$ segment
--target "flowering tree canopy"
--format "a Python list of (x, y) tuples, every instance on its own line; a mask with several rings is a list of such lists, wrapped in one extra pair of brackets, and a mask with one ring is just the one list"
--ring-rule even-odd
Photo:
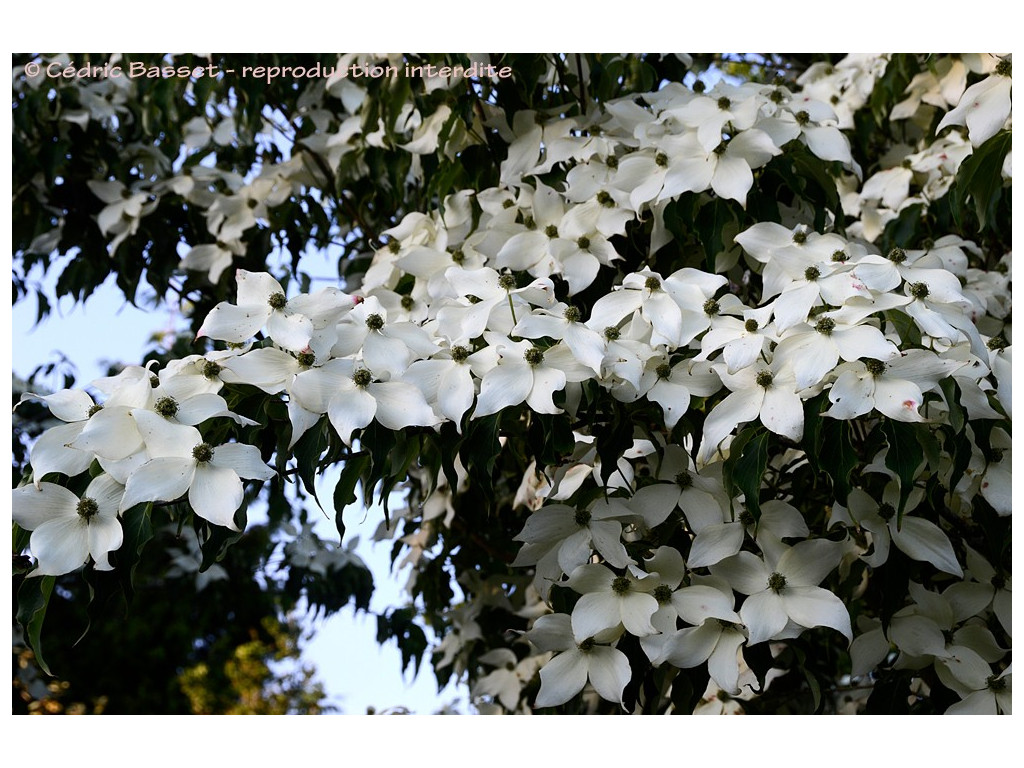
[[(342, 509), (360, 499), (381, 503), (375, 539), (394, 541), (393, 562), (408, 573), (409, 608), (378, 616), (379, 641), (397, 640), (407, 665), (429, 656), (439, 681), (463, 679), (479, 712), (1011, 713), (1011, 58), (1002, 55), (348, 55), (17, 57), (14, 84), (14, 298), (39, 297), (28, 271), (58, 270), (56, 293), (82, 300), (112, 275), (127, 301), (176, 304), (191, 327), (149, 356), (82, 387), (22, 393), (16, 413), (39, 409), (46, 430), (16, 435), (13, 510), (18, 621), (46, 673), (47, 608), (56, 586), (98, 607), (115, 596), (132, 603), (137, 568), (165, 554), (167, 529), (196, 550), (190, 577), (216, 579), (219, 564), (258, 527), (264, 535), (246, 550), (255, 573), (276, 551), (282, 588), (320, 612), (369, 601), (366, 569), (350, 550), (311, 531), (316, 515), (332, 516), (343, 539)], [(54, 73), (107, 63), (108, 73), (69, 78)], [(332, 497), (318, 496), (317, 479), (335, 482)]]

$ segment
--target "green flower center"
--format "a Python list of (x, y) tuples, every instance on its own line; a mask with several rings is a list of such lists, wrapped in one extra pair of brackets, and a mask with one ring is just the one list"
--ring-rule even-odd
[(831, 258), (832, 262), (842, 263), (848, 261), (849, 255), (845, 251), (841, 250), (837, 250), (832, 253)]
[(803, 126), (807, 125), (810, 121), (810, 117), (807, 111), (802, 110), (795, 114), (795, 118), (799, 125)]
[(814, 266), (809, 266), (805, 271), (804, 275), (806, 280), (811, 282), (815, 281), (819, 278), (821, 274), (819, 269)]
[(589, 238), (585, 236), (581, 236), (576, 240), (577, 247), (581, 250), (586, 251), (591, 247), (591, 242)]
[(96, 501), (89, 497), (83, 497), (78, 503), (76, 509), (78, 515), (87, 521), (91, 520), (99, 511), (98, 505)]
[(991, 350), (1000, 350), (1005, 348), (1009, 345), (1006, 339), (997, 336), (989, 339), (986, 343), (987, 348)]
[(157, 413), (166, 418), (172, 417), (177, 413), (179, 406), (177, 402), (173, 397), (166, 396), (158, 399), (154, 405), (154, 409)]
[(286, 306), (287, 300), (285, 294), (278, 292), (271, 295), (268, 299), (268, 303), (271, 308), (275, 310), (281, 310)]
[(719, 314), (720, 310), (720, 304), (714, 299), (708, 299), (703, 305), (702, 310), (709, 316), (714, 316)]
[(611, 588), (614, 593), (618, 595), (624, 595), (630, 591), (631, 583), (627, 577), (623, 576), (619, 576), (614, 579), (611, 585)]
[(995, 74), (1007, 77), (1011, 77), (1012, 63), (1009, 59), (1003, 59), (995, 66)]
[(879, 376), (885, 373), (886, 367), (885, 363), (876, 359), (868, 359), (864, 360), (867, 371), (873, 376)]
[(680, 488), (684, 490), (690, 488), (693, 484), (693, 477), (691, 472), (687, 470), (682, 470), (675, 475), (675, 481)]
[(672, 370), (671, 366), (667, 363), (663, 363), (658, 365), (655, 371), (659, 379), (666, 379), (670, 378), (672, 374)]
[(883, 503), (879, 506), (878, 513), (879, 517), (886, 521), (891, 520), (896, 514), (896, 509), (890, 503)]
[(502, 206), (504, 209), (508, 209), (514, 206), (515, 202), (511, 199), (507, 199), (503, 201)]
[(203, 362), (202, 375), (206, 378), (212, 380), (217, 379), (223, 367), (216, 362), (207, 360)]
[(713, 151), (716, 156), (722, 156), (727, 150), (728, 142), (723, 140), (720, 144), (715, 147)]
[(310, 352), (302, 352), (297, 355), (297, 361), (301, 367), (308, 368), (314, 365), (316, 357), (314, 353)]
[(745, 507), (740, 513), (738, 517), (739, 522), (744, 526), (749, 526), (754, 524), (755, 520), (751, 512)]
[(388, 249), (392, 254), (396, 254), (400, 251), (401, 247), (400, 242), (396, 239), (391, 239), (387, 245)]
[(910, 287), (910, 294), (917, 299), (925, 299), (929, 294), (929, 287), (923, 282), (912, 283)]
[(516, 289), (517, 285), (514, 275), (506, 273), (500, 276), (498, 280), (499, 287), (507, 291), (510, 291)]
[(620, 338), (621, 332), (618, 328), (612, 327), (606, 327), (603, 332), (605, 338), (609, 341), (615, 341)]
[(767, 583), (768, 588), (777, 593), (780, 593), (785, 587), (787, 582), (785, 576), (777, 572), (773, 572), (769, 577)]
[(835, 321), (829, 317), (824, 317), (817, 322), (815, 326), (816, 331), (826, 336), (831, 335), (835, 328)]
[(658, 152), (655, 157), (655, 163), (660, 167), (667, 167), (668, 163), (668, 156), (662, 152)]
[(550, 224), (545, 229), (545, 235), (550, 238), (557, 238), (559, 235), (558, 229), (556, 225)]
[(575, 511), (574, 519), (576, 524), (581, 527), (587, 526), (591, 520), (592, 515), (590, 511), (585, 509), (579, 509)]
[(718, 99), (717, 104), (718, 108), (723, 111), (727, 110), (731, 107), (731, 102), (729, 98), (723, 96)]
[(747, 319), (744, 324), (744, 328), (746, 332), (751, 333), (756, 332), (759, 326), (755, 319)]
[(571, 305), (566, 307), (564, 313), (564, 317), (567, 321), (572, 323), (579, 322), (582, 316), (581, 310), (577, 307)]
[(524, 358), (529, 365), (535, 367), (539, 365), (543, 362), (544, 356), (543, 352), (539, 349), (535, 348), (529, 348), (524, 354)]
[(372, 331), (378, 331), (382, 329), (385, 323), (383, 317), (378, 314), (374, 313), (367, 316), (365, 323), (367, 327)]
[(778, 89), (774, 89), (771, 93), (769, 97), (772, 102), (776, 104), (780, 104), (785, 100), (785, 95), (782, 90)]
[(531, 216), (527, 215), (524, 219), (524, 226), (529, 230), (536, 230), (536, 223), (535, 219)]
[(100, 404), (95, 404), (90, 407), (87, 413), (87, 417), (90, 418), (98, 412), (102, 410), (104, 406)]
[(214, 454), (214, 450), (212, 446), (205, 442), (193, 447), (192, 457), (199, 463), (205, 463), (211, 461)]
[(996, 675), (988, 676), (987, 683), (987, 689), (996, 692), (1005, 690), (1006, 686), (1006, 679)]
[(451, 355), (453, 360), (458, 363), (462, 363), (467, 360), (470, 353), (466, 347), (457, 345), (451, 349)]
[(596, 199), (599, 204), (605, 207), (615, 207), (615, 202), (611, 195), (606, 190), (602, 190), (597, 193)]
[(411, 296), (405, 295), (401, 297), (400, 303), (401, 307), (406, 311), (410, 311), (415, 304), (415, 300)]
[(645, 288), (651, 291), (655, 291), (661, 289), (661, 280), (657, 277), (652, 275), (647, 277), (645, 281)]
[(795, 244), (804, 244), (808, 237), (806, 232), (802, 230), (798, 230), (792, 234), (792, 239)]
[(585, 653), (591, 652), (595, 645), (595, 642), (593, 638), (587, 638), (577, 645), (580, 652)]
[(830, 97), (830, 103), (833, 105), (837, 105), (840, 103), (840, 99), (838, 95), (834, 94)]
[(756, 384), (761, 387), (767, 389), (772, 385), (773, 379), (773, 375), (770, 371), (762, 370), (757, 375), (755, 379)]
[(670, 602), (672, 598), (673, 591), (668, 585), (660, 585), (653, 590), (653, 595), (658, 602), (658, 603), (662, 604)]
[(452, 261), (457, 264), (462, 264), (465, 259), (465, 254), (461, 249), (457, 249), (451, 253)]
[(891, 261), (897, 264), (900, 264), (906, 261), (907, 257), (905, 250), (899, 247), (895, 247), (889, 251), (886, 258)]
[(370, 384), (372, 380), (372, 375), (370, 371), (364, 368), (362, 368), (355, 371), (352, 378), (355, 384), (360, 388), (364, 388)]
[(692, 88), (693, 92), (699, 94), (704, 93), (706, 89), (705, 83), (701, 80), (698, 79), (693, 82)]
[(619, 164), (617, 157), (613, 156), (609, 156), (605, 161), (606, 166), (610, 169), (614, 170), (618, 168)]

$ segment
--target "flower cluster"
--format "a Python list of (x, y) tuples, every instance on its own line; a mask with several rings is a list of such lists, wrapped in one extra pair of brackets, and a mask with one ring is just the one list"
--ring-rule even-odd
[[(210, 442), (220, 423), (253, 424), (230, 411), (220, 388), (247, 385), (286, 402), (291, 447), (327, 422), (351, 452), (371, 447), (368, 429), (464, 435), (487, 419), (530, 424), (565, 415), (573, 429), (563, 456), (530, 464), (514, 503), (530, 512), (516, 532), (515, 567), (532, 569), (526, 631), (512, 648), (492, 648), (474, 662), (487, 666), (473, 692), (512, 712), (535, 690), (534, 707), (561, 706), (591, 687), (598, 697), (621, 704), (635, 672), (622, 649), (635, 638), (651, 668), (706, 669), (712, 686), (732, 697), (751, 676), (743, 651), (767, 642), (774, 649), (817, 628), (851, 642), (852, 679), (879, 668), (926, 670), (963, 700), (950, 711), (1010, 711), (1008, 652), (988, 627), (995, 621), (1009, 637), (1009, 579), (977, 552), (951, 540), (950, 533), (983, 498), (997, 516), (1010, 516), (1010, 373), (1009, 272), (980, 269), (985, 259), (1009, 266), (1009, 254), (986, 254), (980, 244), (952, 234), (921, 246), (878, 247), (887, 223), (946, 196), (961, 164), (1009, 121), (1010, 63), (994, 59), (956, 59), (913, 81), (891, 118), (925, 122), (929, 108), (945, 111), (936, 131), (863, 181), (847, 133), (886, 66), (886, 57), (850, 57), (834, 67), (811, 67), (797, 88), (723, 81), (701, 89), (674, 83), (577, 118), (489, 112), (482, 121), (508, 143), (497, 186), (448, 195), (434, 211), (410, 213), (387, 232), (359, 284), (290, 295), (271, 275), (237, 270), (237, 298), (212, 309), (198, 334), (224, 347), (154, 371), (136, 367), (94, 384), (106, 397), (98, 404), (80, 390), (40, 397), (64, 423), (41, 436), (31, 454), (35, 482), (14, 493), (14, 522), (34, 532), (29, 544), (41, 574), (65, 573), (91, 559), (101, 569), (121, 541), (118, 514), (139, 503), (187, 500), (192, 511), (212, 524), (238, 530), (244, 480), (272, 477), (257, 448), (237, 442)], [(762, 169), (786, 154), (817, 158), (840, 176), (842, 209), (855, 223), (796, 204), (726, 234), (703, 262), (686, 259), (678, 222), (685, 201), (714, 200), (745, 210)], [(215, 280), (231, 264), (240, 236), (305, 181), (303, 165), (283, 163), (207, 202), (207, 222), (218, 243), (194, 246), (181, 265)], [(911, 581), (907, 603), (884, 621), (848, 608), (896, 551), (947, 586), (938, 592)], [(405, 537), (412, 556), (453, 523), (452, 497), (462, 490), (415, 466), (427, 488), (420, 537)], [(658, 415), (653, 429), (627, 428), (623, 448), (610, 458), (588, 416), (605, 400)], [(112, 235), (146, 212), (144, 201), (99, 185), (101, 229)], [(409, 153), (432, 154), (450, 114), (443, 106), (433, 115), (406, 114)], [(334, 169), (353, 148), (360, 124), (347, 122), (309, 145)], [(480, 639), (471, 602), (440, 649), (446, 666)], [(837, 473), (820, 435), (850, 435), (875, 433)], [(805, 507), (796, 478), (829, 475), (835, 494), (822, 509)], [(100, 470), (81, 498), (44, 477), (83, 474), (95, 463)], [(338, 80), (342, 101), (358, 110), (356, 86)], [(624, 242), (642, 240), (642, 259), (626, 257)], [(920, 515), (926, 494), (943, 519)], [(474, 141), (467, 133), (447, 147), (454, 152)], [(968, 89), (967, 73), (985, 76)]]

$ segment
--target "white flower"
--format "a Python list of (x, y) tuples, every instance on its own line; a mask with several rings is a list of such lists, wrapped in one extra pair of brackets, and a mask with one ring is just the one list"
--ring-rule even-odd
[(951, 715), (995, 715), (999, 714), (1012, 715), (1012, 664), (998, 675), (990, 675), (982, 679), (980, 675), (967, 682), (967, 686), (974, 689), (959, 702), (950, 706), (945, 713)]
[(712, 575), (723, 579), (738, 591), (748, 595), (739, 612), (749, 631), (749, 643), (753, 645), (770, 639), (799, 636), (803, 629), (823, 626), (834, 628), (852, 641), (852, 633), (849, 614), (843, 602), (831, 592), (816, 585), (838, 565), (842, 545), (823, 539), (815, 539), (801, 542), (784, 550), (777, 561), (766, 551), (767, 562), (749, 552), (741, 552), (711, 567)]
[[(400, 430), (413, 426), (434, 426), (440, 421), (424, 398), (422, 392), (413, 384), (401, 381), (376, 381), (371, 371), (352, 359), (334, 359), (317, 368), (311, 368), (296, 375), (291, 392), (294, 399), (303, 409), (313, 413), (326, 414), (341, 438), (347, 444), (351, 444), (354, 431), (365, 427), (375, 420), (387, 429)], [(294, 429), (293, 444), (301, 433)]]
[(936, 525), (928, 520), (908, 514), (919, 504), (923, 497), (923, 490), (917, 487), (912, 490), (900, 521), (896, 512), (900, 499), (899, 485), (892, 481), (885, 489), (882, 502), (878, 503), (861, 489), (853, 489), (848, 496), (848, 510), (838, 503), (833, 506), (833, 519), (855, 524), (870, 532), (872, 536), (873, 552), (861, 558), (874, 569), (884, 565), (888, 558), (890, 541), (909, 557), (915, 560), (928, 562), (940, 570), (962, 578), (963, 573), (947, 535)]
[(151, 459), (129, 473), (120, 507), (121, 512), (144, 501), (174, 501), (186, 494), (191, 507), (197, 515), (215, 524), (240, 531), (233, 518), (243, 499), (243, 485), (240, 478), (270, 480), (276, 473), (264, 464), (256, 447), (237, 443), (228, 443), (214, 447), (204, 441), (198, 430), (191, 426), (174, 424), (154, 413), (138, 410), (134, 415)]
[(665, 344), (671, 347), (684, 346), (709, 327), (712, 319), (704, 307), (717, 290), (729, 281), (722, 275), (713, 275), (691, 268), (683, 268), (665, 278), (647, 269), (625, 276), (621, 288), (605, 295), (594, 304), (588, 326), (597, 329), (617, 326), (636, 311), (653, 327), (651, 345)]
[(509, 340), (498, 349), (499, 359), (498, 364), (483, 376), (480, 393), (473, 417), (477, 418), (495, 413), (507, 407), (525, 402), (534, 412), (550, 414), (560, 413), (561, 409), (555, 406), (552, 399), (554, 392), (563, 389), (569, 380), (579, 381), (587, 378), (587, 369), (577, 362), (568, 346), (562, 344), (543, 350), (528, 341), (516, 342)]
[(29, 399), (38, 399), (46, 403), (53, 416), (67, 423), (49, 428), (37, 439), (30, 450), (30, 462), (32, 466), (34, 485), (38, 488), (42, 479), (49, 473), (60, 473), (72, 477), (86, 471), (94, 460), (94, 455), (91, 451), (74, 448), (69, 446), (81, 433), (86, 426), (91, 415), (100, 409), (85, 391), (66, 389), (50, 395), (23, 394), (19, 403)]
[[(635, 516), (630, 509), (613, 498), (595, 503), (589, 509), (575, 509), (566, 505), (556, 504), (544, 506), (528, 518), (522, 531), (513, 538), (524, 543), (512, 566), (536, 565), (538, 577), (546, 575), (549, 583), (557, 581), (562, 573), (570, 574), (579, 566), (587, 562), (595, 549), (613, 567), (624, 568), (632, 562), (621, 541), (623, 523)], [(543, 584), (537, 588), (546, 596), (547, 590)]]
[(12, 518), (23, 529), (32, 531), (29, 547), (39, 563), (31, 575), (61, 575), (81, 567), (91, 556), (97, 570), (112, 570), (108, 560), (108, 553), (119, 548), (123, 539), (123, 532), (117, 514), (124, 487), (105, 474), (101, 474), (90, 483), (81, 499), (64, 487), (46, 482), (41, 483), (37, 486), (24, 486), (13, 491)]
[(648, 592), (657, 586), (657, 579), (638, 579), (629, 570), (624, 576), (618, 576), (603, 564), (588, 563), (580, 566), (574, 570), (566, 584), (582, 595), (572, 611), (572, 628), (576, 637), (592, 637), (614, 630), (621, 624), (627, 632), (639, 637), (659, 632), (651, 623), (651, 617), (658, 609), (658, 601)]
[(314, 332), (314, 318), (320, 320), (322, 316), (334, 318), (352, 305), (352, 299), (335, 290), (324, 290), (312, 295), (297, 296), (289, 300), (280, 284), (270, 274), (250, 272), (241, 269), (237, 270), (237, 305), (222, 301), (208, 314), (196, 337), (204, 336), (232, 343), (241, 343), (251, 338), (265, 326), (269, 335), (277, 344), (293, 352), (300, 352), (309, 346)]
[(782, 335), (773, 361), (794, 371), (796, 388), (803, 389), (819, 384), (836, 366), (840, 358), (850, 361), (866, 358), (886, 361), (899, 356), (899, 349), (876, 328), (860, 322), (861, 311), (848, 312), (842, 309), (832, 312), (822, 313), (813, 320), (813, 324), (803, 323), (795, 326)]
[(438, 350), (438, 346), (420, 326), (409, 322), (389, 322), (387, 311), (382, 307), (378, 298), (371, 296), (350, 311), (336, 327), (337, 340), (331, 351), (331, 356), (339, 358), (360, 354), (368, 367), (379, 375), (388, 374), (392, 377), (398, 377), (404, 373), (413, 359), (429, 356)]
[(936, 135), (949, 125), (966, 125), (972, 145), (978, 147), (1002, 129), (1011, 112), (1011, 61), (1007, 58), (997, 64), (995, 72), (985, 79), (969, 87), (963, 94), (956, 107), (945, 115), (936, 128)]
[(244, 255), (244, 247), (238, 240), (227, 244), (220, 242), (203, 244), (192, 247), (182, 260), (178, 266), (182, 269), (207, 272), (211, 283), (217, 283), (222, 273), (232, 264), (235, 255)]
[(731, 375), (723, 364), (712, 366), (732, 392), (712, 410), (705, 421), (702, 443), (697, 458), (698, 466), (709, 462), (721, 443), (738, 425), (760, 417), (762, 423), (771, 431), (794, 440), (799, 440), (803, 434), (804, 420), (803, 408), (794, 374), (775, 362), (769, 367), (758, 365), (743, 369)]
[(842, 364), (836, 369), (839, 374), (828, 395), (833, 406), (824, 414), (839, 419), (852, 419), (870, 412), (873, 408), (892, 419), (910, 422), (925, 421), (918, 411), (924, 400), (924, 392), (938, 389), (938, 381), (964, 366), (965, 362), (942, 359), (929, 350), (909, 350), (885, 361), (874, 359), (860, 360)]
[(542, 651), (559, 652), (540, 671), (541, 687), (534, 704), (536, 708), (562, 705), (583, 690), (589, 680), (599, 695), (606, 700), (621, 703), (624, 689), (632, 675), (629, 663), (625, 655), (617, 649), (598, 644), (593, 637), (580, 638), (574, 634), (569, 615), (552, 614), (539, 617), (526, 637)]
[(579, 363), (591, 369), (594, 374), (600, 374), (605, 351), (605, 341), (596, 331), (581, 323), (581, 314), (578, 308), (559, 303), (549, 309), (540, 308), (521, 318), (513, 330), (513, 335), (525, 338), (536, 339), (546, 337), (564, 341)]

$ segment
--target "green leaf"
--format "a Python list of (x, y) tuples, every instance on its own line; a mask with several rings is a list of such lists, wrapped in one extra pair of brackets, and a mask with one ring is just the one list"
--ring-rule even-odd
[(728, 202), (720, 198), (715, 198), (700, 208), (696, 218), (695, 225), (696, 231), (705, 252), (705, 269), (714, 273), (716, 256), (724, 249), (722, 234), (735, 220)]
[(845, 505), (851, 488), (850, 475), (858, 463), (858, 456), (852, 442), (850, 422), (843, 420), (830, 419), (823, 419), (822, 439), (819, 456), (820, 466), (831, 478), (836, 500)]
[(900, 481), (900, 501), (897, 520), (897, 527), (901, 523), (906, 503), (914, 484), (918, 470), (924, 459), (924, 452), (913, 425), (886, 418), (882, 423), (881, 428), (888, 444), (889, 448), (886, 454), (885, 465), (895, 473)]
[(306, 432), (296, 443), (292, 451), (295, 461), (296, 471), (305, 489), (314, 499), (318, 505), (322, 508), (316, 493), (315, 486), (316, 471), (327, 442), (323, 421)]
[(969, 199), (973, 202), (976, 215), (981, 229), (993, 227), (997, 207), (1003, 192), (1002, 168), (1006, 157), (1012, 146), (1012, 131), (1002, 131), (991, 138), (974, 151), (974, 153), (963, 161), (957, 174), (955, 183), (951, 191), (954, 215), (959, 218), (958, 212), (966, 208)]
[(819, 460), (822, 441), (822, 431), (824, 419), (821, 414), (828, 402), (828, 392), (824, 392), (804, 402), (804, 420), (805, 426), (802, 441), (802, 446), (811, 469), (817, 474), (821, 471)]
[(145, 546), (154, 536), (151, 521), (152, 503), (135, 505), (125, 512), (122, 517), (123, 542), (121, 547), (117, 550), (116, 568), (121, 574), (126, 597), (130, 599), (133, 593), (133, 582), (136, 569), (141, 559), (141, 553)]
[(893, 247), (906, 245), (917, 242), (924, 223), (922, 217), (924, 209), (924, 204), (915, 204), (902, 209), (897, 218), (889, 222), (884, 229), (881, 245), (882, 253), (886, 253)]
[(459, 450), (459, 455), (472, 481), (477, 484), (487, 497), (493, 489), (492, 473), (501, 448), (498, 438), (501, 412), (478, 419), (471, 420), (466, 427), (464, 439)]
[[(731, 469), (731, 478), (736, 487), (743, 492), (746, 506), (755, 520), (759, 520), (761, 512), (759, 504), (759, 498), (762, 479), (767, 465), (769, 432), (760, 426), (757, 432), (746, 443)], [(730, 449), (730, 458), (727, 462), (731, 461), (735, 453)]]
[(27, 643), (34, 653), (36, 662), (44, 673), (53, 676), (42, 654), (41, 637), (41, 629), (55, 581), (55, 576), (24, 578), (18, 593), (18, 609), (16, 617), (18, 622), (24, 630)]
[(335, 512), (335, 520), (337, 529), (342, 540), (344, 539), (345, 527), (343, 520), (343, 512), (346, 507), (356, 501), (355, 487), (364, 470), (369, 467), (370, 459), (369, 454), (363, 451), (353, 455), (345, 461), (333, 494), (333, 504)]

